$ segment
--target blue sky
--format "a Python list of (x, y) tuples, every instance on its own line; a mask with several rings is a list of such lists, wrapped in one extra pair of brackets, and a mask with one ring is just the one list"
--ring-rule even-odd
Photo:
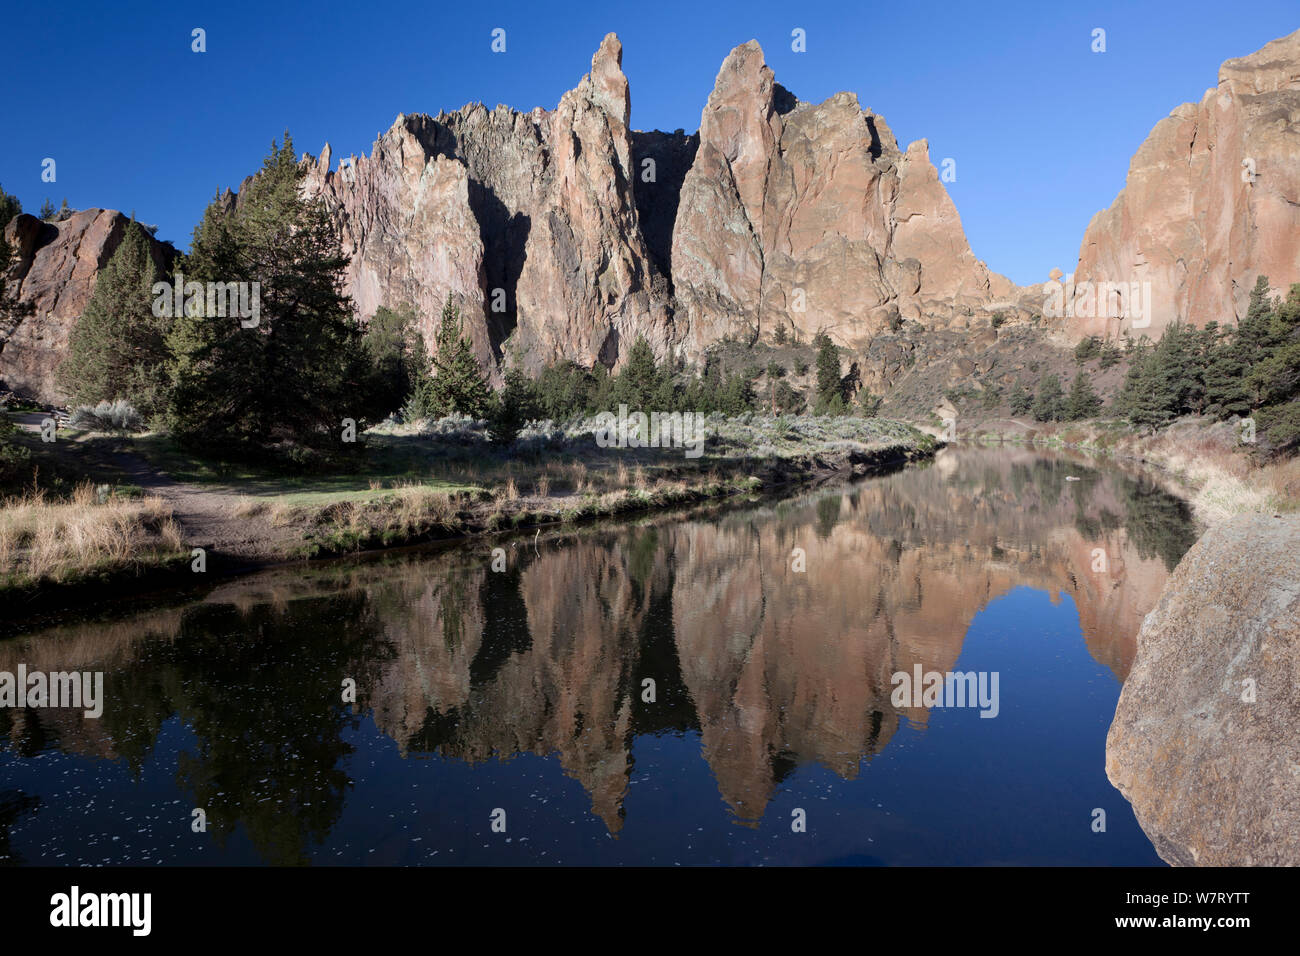
[[(948, 185), (976, 255), (1020, 283), (1042, 281), (1054, 265), (1072, 271), (1084, 229), (1094, 212), (1109, 205), (1123, 184), (1131, 155), (1158, 119), (1215, 85), (1218, 65), (1300, 27), (1300, 6), (1293, 0), (1258, 0), (1248, 5), (1197, 0), (1151, 3), (1020, 3), (714, 2), (431, 3), (403, 2), (113, 3), (78, 1), (8, 6), (3, 16), (8, 50), (0, 184), (35, 212), (43, 200), (132, 211), (184, 249), (208, 199), (256, 169), (273, 138), (289, 127), (299, 151), (317, 152), (329, 140), (337, 156), (365, 152), (397, 114), (455, 109), (467, 102), (550, 108), (588, 70), (591, 55), (606, 31), (622, 38), (635, 129), (695, 129), (718, 68), (732, 46), (758, 38), (779, 81), (803, 100), (819, 101), (844, 89), (884, 116), (902, 144), (928, 137), (933, 161), (954, 158), (957, 179)], [(57, 160), (57, 183), (41, 182), (41, 162), (48, 156)], [(206, 29), (207, 53), (191, 53), (191, 29)], [(506, 29), (507, 53), (491, 53), (491, 30)], [(791, 30), (806, 30), (807, 52), (791, 51)], [(1106, 30), (1106, 53), (1092, 53), (1092, 30)]]

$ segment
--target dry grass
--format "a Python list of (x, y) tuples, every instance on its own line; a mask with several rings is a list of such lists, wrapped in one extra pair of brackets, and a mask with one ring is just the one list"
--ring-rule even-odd
[(100, 494), (88, 482), (77, 487), (68, 501), (52, 501), (40, 490), (6, 502), (0, 510), (0, 580), (13, 585), (42, 580), (66, 581), (99, 570), (147, 564), (184, 553), (184, 539), (170, 507), (161, 498), (107, 499), (99, 504)]
[(300, 506), (273, 513), (272, 521), (315, 526), (307, 539), (317, 548), (334, 553), (349, 552), (382, 546), (392, 546), (418, 540), (434, 532), (454, 532), (461, 527), (457, 496), (419, 484), (411, 483), (395, 488), (393, 493), (367, 500), (342, 500), (313, 509)]
[(240, 496), (231, 507), (231, 512), (233, 516), (241, 518), (251, 518), (264, 514), (270, 510), (270, 506), (266, 501), (253, 498), (249, 496)]
[(549, 498), (551, 489), (551, 477), (549, 473), (544, 473), (536, 480), (535, 485), (536, 495), (541, 498)]

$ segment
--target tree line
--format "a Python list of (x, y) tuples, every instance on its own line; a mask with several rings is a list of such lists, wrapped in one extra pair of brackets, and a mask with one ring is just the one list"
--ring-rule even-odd
[(1115, 409), (1136, 425), (1157, 428), (1184, 414), (1202, 415), (1221, 420), (1237, 417), (1254, 417), (1257, 436), (1277, 449), (1294, 450), (1300, 443), (1300, 283), (1291, 285), (1286, 297), (1269, 297), (1269, 279), (1261, 274), (1251, 292), (1247, 312), (1236, 326), (1223, 326), (1211, 320), (1202, 329), (1180, 323), (1168, 326), (1155, 344), (1139, 343), (1135, 348), (1123, 387), (1115, 399)]

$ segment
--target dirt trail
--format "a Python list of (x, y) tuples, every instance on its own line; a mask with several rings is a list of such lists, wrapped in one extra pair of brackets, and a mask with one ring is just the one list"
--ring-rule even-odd
[(275, 528), (266, 514), (237, 514), (236, 510), (246, 497), (229, 491), (213, 490), (200, 485), (177, 482), (139, 456), (123, 452), (108, 454), (108, 461), (121, 472), (123, 481), (140, 487), (148, 494), (161, 498), (169, 504), (184, 533), (187, 545), (217, 553), (249, 560), (284, 556), (299, 539), (293, 528)]
[[(98, 460), (118, 473), (122, 483), (138, 486), (147, 494), (161, 498), (171, 507), (189, 546), (203, 548), (209, 552), (251, 561), (283, 557), (301, 540), (294, 529), (274, 527), (266, 514), (238, 515), (236, 511), (245, 496), (229, 491), (176, 481), (140, 456), (125, 452), (107, 452)], [(13, 420), (23, 430), (38, 434), (43, 420), (51, 416), (47, 413), (35, 412), (13, 416)]]

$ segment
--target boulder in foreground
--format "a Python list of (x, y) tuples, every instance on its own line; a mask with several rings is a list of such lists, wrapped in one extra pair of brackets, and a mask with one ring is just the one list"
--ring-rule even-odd
[(1106, 745), (1106, 774), (1132, 804), (1139, 822), (1163, 859), (1174, 865), (1300, 865), (1300, 515), (1281, 518), (1250, 515), (1211, 528), (1182, 560), (1139, 634), (1136, 661), (1122, 691)]

